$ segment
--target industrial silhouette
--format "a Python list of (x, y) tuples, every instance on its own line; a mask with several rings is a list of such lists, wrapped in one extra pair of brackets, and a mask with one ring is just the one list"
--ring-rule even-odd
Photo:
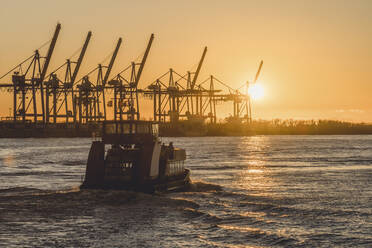
[[(81, 129), (88, 129), (88, 134), (98, 124), (112, 116), (114, 120), (140, 120), (139, 97), (152, 98), (153, 110), (153, 120), (162, 123), (166, 123), (172, 127), (183, 121), (191, 123), (217, 123), (217, 117), (216, 104), (223, 102), (233, 102), (233, 113), (231, 121), (242, 123), (252, 123), (251, 103), (249, 95), (231, 87), (212, 75), (202, 82), (197, 81), (207, 52), (207, 47), (205, 47), (195, 72), (188, 71), (184, 76), (171, 69), (146, 87), (142, 89), (137, 88), (154, 38), (154, 33), (150, 38), (143, 56), (140, 62), (135, 61), (116, 75), (110, 78), (110, 74), (122, 42), (120, 37), (108, 65), (100, 64), (77, 81), (77, 76), (85, 55), (92, 33), (88, 32), (77, 61), (67, 59), (65, 63), (47, 75), (48, 69), (61, 28), (61, 24), (57, 24), (54, 34), (49, 44), (49, 48), (45, 56), (41, 56), (38, 49), (34, 54), (9, 71), (0, 78), (4, 80), (11, 74), (11, 83), (0, 84), (0, 88), (5, 88), (13, 93), (13, 115), (3, 119), (1, 125), (6, 128), (21, 129), (26, 127), (43, 129), (47, 128), (51, 130), (60, 128)], [(260, 73), (263, 63), (262, 60), (253, 83), (255, 83)], [(216, 84), (225, 89), (225, 94), (221, 88), (217, 88)], [(248, 88), (250, 83), (243, 85)], [(96, 78), (92, 80), (94, 73)], [(113, 94), (113, 98), (107, 98)], [(112, 110), (112, 114), (107, 113)]]

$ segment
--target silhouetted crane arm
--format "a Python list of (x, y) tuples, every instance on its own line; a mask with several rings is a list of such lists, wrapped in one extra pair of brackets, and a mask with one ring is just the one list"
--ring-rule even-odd
[[(261, 61), (257, 72), (256, 73), (255, 79), (254, 79), (253, 83), (257, 83), (255, 82), (257, 81), (261, 71), (263, 65), (263, 61)], [(248, 81), (247, 82), (242, 84), (239, 88), (237, 88), (238, 91), (245, 86), (248, 88), (248, 86), (252, 83)]]
[(50, 61), (51, 57), (53, 53), (58, 36), (61, 28), (61, 24), (59, 23), (58, 23), (55, 30), (53, 37), (48, 50), (45, 62), (44, 63), (42, 71), (40, 76), (40, 80), (41, 82), (43, 81), (47, 71)]
[(104, 77), (103, 81), (103, 85), (105, 85), (107, 81), (110, 74), (111, 70), (113, 66), (118, 52), (122, 41), (122, 38), (119, 38), (117, 45), (112, 56), (109, 64)]
[(193, 80), (191, 84), (191, 89), (193, 89), (196, 83), (198, 76), (204, 60), (207, 50), (207, 47), (205, 47), (200, 61), (198, 65), (197, 69), (193, 78)]
[(262, 70), (263, 61), (263, 59), (260, 64), (257, 72), (253, 83), (257, 83), (256, 82), (260, 74), (261, 68)]
[(145, 64), (151, 47), (154, 37), (154, 34), (151, 34), (151, 36), (148, 44), (143, 57), (137, 74), (135, 83), (135, 87), (137, 87), (138, 84), (143, 70)]
[(86, 39), (81, 51), (76, 65), (72, 76), (71, 79), (71, 80), (72, 85), (75, 81), (79, 70), (83, 59), (89, 43), (92, 33), (90, 30), (87, 35)]

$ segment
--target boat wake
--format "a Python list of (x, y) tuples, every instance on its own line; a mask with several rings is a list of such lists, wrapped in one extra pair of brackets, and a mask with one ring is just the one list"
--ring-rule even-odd
[(188, 192), (202, 192), (217, 191), (221, 191), (223, 190), (221, 185), (220, 185), (209, 183), (202, 181), (192, 181), (189, 186), (185, 191)]

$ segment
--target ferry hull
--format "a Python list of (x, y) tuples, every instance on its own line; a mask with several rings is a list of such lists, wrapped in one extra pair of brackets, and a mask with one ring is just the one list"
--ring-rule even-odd
[(171, 191), (182, 190), (188, 187), (190, 183), (190, 170), (186, 169), (184, 173), (180, 175), (169, 177), (162, 179), (158, 179), (145, 181), (141, 184), (133, 182), (124, 182), (103, 180), (101, 184), (88, 184), (86, 180), (80, 187), (82, 189), (106, 189), (125, 190), (129, 190), (142, 192), (149, 193)]

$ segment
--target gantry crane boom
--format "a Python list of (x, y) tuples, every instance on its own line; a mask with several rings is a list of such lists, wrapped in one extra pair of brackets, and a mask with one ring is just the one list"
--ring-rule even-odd
[(46, 58), (45, 62), (44, 63), (42, 71), (40, 75), (40, 82), (43, 82), (45, 76), (50, 62), (51, 57), (53, 53), (58, 36), (61, 28), (61, 24), (59, 22), (56, 27), (55, 32), (51, 41)]
[[(247, 122), (250, 123), (252, 122), (252, 112), (251, 108), (252, 108), (251, 98), (249, 97), (247, 97), (245, 105), (246, 103), (247, 118)], [(254, 79), (253, 83), (257, 83), (256, 82), (260, 74), (263, 64), (263, 60), (261, 60), (260, 64)], [(249, 83), (249, 81), (247, 81), (246, 84), (247, 95), (248, 95)]]
[(191, 84), (191, 89), (193, 89), (196, 83), (198, 76), (204, 60), (207, 50), (207, 47), (205, 47), (200, 61), (198, 65), (197, 69), (193, 78), (193, 80)]
[(75, 81), (79, 70), (83, 59), (89, 43), (92, 33), (90, 30), (87, 35), (86, 39), (81, 51), (76, 65), (72, 76), (71, 78), (71, 82), (73, 85)]
[(116, 58), (118, 52), (122, 41), (122, 38), (119, 38), (117, 45), (112, 56), (109, 64), (107, 69), (102, 83), (103, 83), (104, 86), (106, 84), (112, 68)]
[(139, 68), (138, 71), (135, 82), (135, 87), (137, 87), (143, 70), (145, 64), (151, 47), (154, 38), (154, 34), (151, 34), (149, 42), (146, 49), (143, 57)]
[[(44, 95), (43, 82), (51, 59), (59, 33), (61, 28), (61, 24), (59, 23), (58, 23), (55, 30), (54, 34), (49, 47), (45, 61), (43, 65), (42, 71), (39, 78), (40, 82), (40, 92), (41, 100), (42, 118), (44, 124), (46, 120), (45, 117)], [(34, 86), (32, 86), (33, 88), (33, 98), (34, 118), (35, 124), (37, 121), (37, 107), (35, 93)]]
[(259, 67), (254, 80), (253, 83), (257, 83), (256, 82), (258, 78), (263, 64), (263, 59), (260, 63)]

